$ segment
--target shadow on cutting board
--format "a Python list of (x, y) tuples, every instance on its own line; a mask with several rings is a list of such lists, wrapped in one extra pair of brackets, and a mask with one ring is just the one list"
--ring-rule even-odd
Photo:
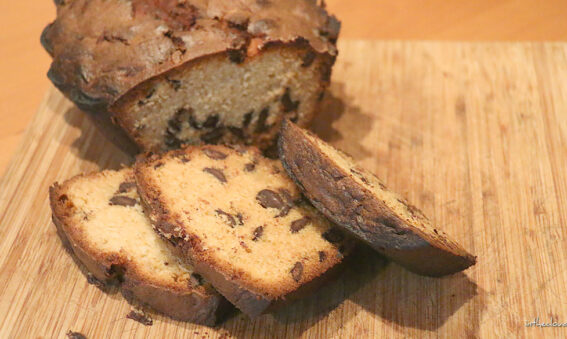
[(401, 330), (406, 327), (429, 331), (435, 331), (445, 324), (449, 318), (464, 306), (465, 321), (463, 337), (477, 337), (484, 306), (484, 292), (478, 289), (476, 283), (468, 278), (463, 272), (440, 278), (425, 277), (410, 272), (394, 263), (390, 263), (387, 268), (377, 273), (373, 267), (373, 261), (372, 256), (379, 257), (379, 255), (367, 247), (366, 260), (361, 260), (356, 262), (357, 275), (370, 282), (355, 291), (349, 299), (371, 313), (375, 314), (388, 324)]
[(64, 137), (61, 141), (63, 143), (69, 143), (69, 148), (71, 152), (81, 159), (91, 164), (96, 165), (99, 170), (106, 169), (120, 169), (123, 164), (127, 165), (133, 163), (133, 158), (111, 142), (98, 130), (93, 122), (87, 117), (87, 113), (83, 112), (74, 106), (66, 111), (64, 115), (65, 122), (70, 125), (78, 129), (80, 134), (76, 139), (67, 141)]
[(351, 103), (354, 101), (345, 94), (345, 84), (338, 82), (333, 82), (327, 91), (320, 105), (319, 110), (312, 123), (310, 129), (322, 139), (337, 147), (350, 155), (356, 160), (361, 160), (373, 154), (361, 144), (361, 140), (365, 138), (372, 129), (373, 119), (371, 115), (364, 112), (357, 106)]
[(357, 248), (345, 261), (343, 270), (335, 280), (331, 280), (307, 297), (293, 301), (270, 314), (264, 315), (252, 320), (240, 312), (235, 316), (219, 326), (224, 331), (237, 338), (263, 337), (276, 338), (291, 338), (300, 336), (305, 332), (320, 322), (324, 328), (320, 329), (319, 334), (328, 337), (334, 337), (337, 333), (352, 317), (356, 316), (356, 312), (343, 312), (344, 304), (356, 291), (369, 283), (377, 273), (383, 270), (387, 264), (387, 260), (377, 254), (373, 258), (371, 273), (362, 275), (356, 272), (356, 260), (366, 253)]
[(387, 325), (394, 327), (402, 333), (406, 327), (433, 332), (437, 330), (447, 322), (449, 318), (464, 306), (465, 322), (463, 331), (463, 337), (477, 337), (483, 310), (483, 291), (477, 291), (477, 285), (463, 273), (441, 278), (432, 278), (420, 276), (407, 271), (399, 266), (391, 263), (368, 247), (360, 245), (356, 252), (351, 255), (342, 274), (335, 280), (325, 285), (309, 297), (301, 299), (283, 307), (274, 313), (251, 319), (240, 313), (220, 325), (218, 329), (235, 337), (244, 339), (253, 336), (278, 338), (297, 337), (315, 326), (319, 325), (318, 333), (327, 337), (335, 337), (341, 329), (361, 312), (367, 312), (373, 314)]

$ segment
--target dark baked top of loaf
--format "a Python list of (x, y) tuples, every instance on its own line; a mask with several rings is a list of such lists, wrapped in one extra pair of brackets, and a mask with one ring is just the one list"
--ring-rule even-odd
[[(146, 159), (135, 166), (136, 178), (143, 200), (152, 207), (150, 217), (156, 228), (164, 237), (177, 239), (190, 244), (190, 259), (195, 263), (200, 262), (208, 265), (228, 279), (255, 293), (271, 299), (281, 298), (321, 275), (341, 261), (343, 256), (341, 251), (349, 249), (348, 239), (302, 198), (298, 189), (285, 173), (280, 162), (262, 157), (257, 149), (252, 147), (237, 150), (213, 145), (169, 152), (165, 156)], [(216, 281), (210, 280), (214, 287)]]
[(274, 42), (307, 42), (316, 52), (336, 55), (335, 43), (341, 24), (314, 0), (242, 0), (238, 1), (208, 0), (57, 0), (57, 19), (44, 30), (41, 41), (45, 48), (54, 58), (48, 75), (55, 85), (68, 95), (83, 109), (100, 109), (112, 104), (122, 95), (139, 83), (193, 59), (219, 52), (228, 51), (228, 57), (236, 62), (247, 55), (257, 53), (264, 45)]

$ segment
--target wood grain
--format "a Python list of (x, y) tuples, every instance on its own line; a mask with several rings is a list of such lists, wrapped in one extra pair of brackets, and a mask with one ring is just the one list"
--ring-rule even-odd
[[(567, 40), (567, 2), (560, 0), (474, 0), (431, 0), (427, 1), (417, 0), (327, 0), (328, 10), (339, 17), (343, 23), (341, 38), (444, 40), (521, 40), (526, 41)], [(51, 59), (38, 43), (42, 28), (55, 18), (55, 7), (52, 0), (12, 1), (0, 1), (0, 47), (0, 73), (2, 77), (0, 84), (0, 165), (0, 176), (4, 173), (9, 161), (13, 155), (26, 127), (31, 120), (49, 85), (46, 75)]]
[(526, 327), (526, 323), (539, 317), (540, 322), (567, 322), (567, 306), (562, 295), (567, 281), (566, 207), (567, 191), (567, 45), (556, 43), (460, 43), (372, 42), (343, 40), (330, 94), (325, 99), (321, 115), (312, 130), (354, 156), (360, 164), (377, 173), (391, 187), (403, 193), (451, 235), (478, 256), (478, 264), (463, 273), (440, 279), (416, 276), (363, 250), (340, 279), (312, 296), (274, 313), (251, 321), (240, 313), (214, 329), (174, 321), (155, 315), (154, 325), (148, 328), (125, 317), (130, 307), (119, 294), (106, 294), (91, 286), (62, 246), (51, 223), (46, 191), (51, 183), (85, 171), (117, 167), (131, 160), (104, 140), (85, 117), (52, 88), (48, 92), (0, 186), (0, 338), (61, 337), (69, 330), (79, 331), (91, 338), (135, 337), (252, 338), (357, 338), (406, 337), (445, 338), (564, 337), (567, 329)]

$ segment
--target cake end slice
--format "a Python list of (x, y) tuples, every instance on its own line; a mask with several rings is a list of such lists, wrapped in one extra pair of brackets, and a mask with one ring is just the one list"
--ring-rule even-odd
[(314, 206), (326, 216), (340, 226), (395, 262), (415, 273), (430, 276), (441, 276), (461, 271), (476, 263), (476, 258), (432, 224), (430, 220), (417, 208), (409, 203), (397, 193), (391, 191), (372, 173), (356, 165), (353, 159), (320, 139), (310, 132), (299, 127), (288, 120), (283, 123), (278, 144), (280, 157), (284, 167)]

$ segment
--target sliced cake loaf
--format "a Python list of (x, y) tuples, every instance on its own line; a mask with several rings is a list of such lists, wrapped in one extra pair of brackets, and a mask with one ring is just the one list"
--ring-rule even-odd
[(157, 231), (171, 242), (196, 270), (233, 304), (252, 317), (265, 312), (276, 302), (293, 297), (320, 283), (341, 260), (353, 243), (304, 200), (293, 182), (288, 178), (279, 161), (262, 157), (256, 148), (211, 146), (191, 147), (139, 160), (135, 166), (135, 176), (142, 201), (147, 205), (150, 218)]
[(60, 185), (56, 183), (50, 188), (50, 198), (54, 222), (62, 239), (92, 275), (88, 277), (98, 283), (120, 283), (126, 295), (130, 295), (156, 310), (176, 319), (209, 325), (213, 325), (229, 304), (188, 265), (180, 261), (154, 231), (149, 221), (145, 216), (140, 205), (132, 170), (124, 169), (118, 171), (105, 171), (98, 173), (77, 176)]
[[(304, 126), (312, 120), (317, 104), (329, 82), (332, 66), (337, 55), (336, 42), (341, 24), (314, 0), (242, 0), (238, 1), (212, 0), (75, 0), (57, 2), (57, 19), (43, 31), (41, 42), (54, 59), (48, 74), (53, 84), (82, 109), (91, 113), (91, 117), (122, 146), (135, 142), (140, 149), (155, 151), (177, 148), (183, 143), (241, 143), (254, 144), (265, 149), (274, 142), (284, 116)], [(123, 133), (111, 124), (111, 120), (122, 128)]]
[(409, 203), (398, 194), (391, 191), (373, 174), (355, 164), (353, 159), (321, 140), (311, 133), (287, 121), (283, 123), (279, 144), (280, 157), (286, 170), (317, 209), (344, 229), (354, 234), (378, 251), (408, 269), (419, 274), (433, 276), (440, 276), (457, 272), (475, 264), (476, 258), (432, 224), (430, 220), (417, 208)]

